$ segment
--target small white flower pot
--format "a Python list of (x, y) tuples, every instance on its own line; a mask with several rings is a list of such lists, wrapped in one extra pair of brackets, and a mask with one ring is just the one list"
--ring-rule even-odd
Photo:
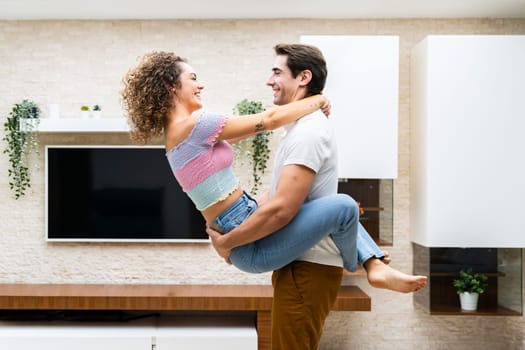
[(477, 293), (471, 293), (465, 292), (459, 294), (460, 300), (461, 309), (467, 311), (476, 311), (478, 302), (479, 294)]

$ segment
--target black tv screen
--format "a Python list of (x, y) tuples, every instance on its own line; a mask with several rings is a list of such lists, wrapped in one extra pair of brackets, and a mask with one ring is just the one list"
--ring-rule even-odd
[(113, 146), (46, 146), (46, 228), (48, 240), (65, 241), (156, 241), (209, 242), (203, 217), (180, 187), (173, 175), (162, 147)]

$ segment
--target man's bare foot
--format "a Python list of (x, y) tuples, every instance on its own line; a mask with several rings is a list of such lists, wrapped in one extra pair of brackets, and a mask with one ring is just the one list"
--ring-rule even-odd
[(367, 272), (367, 277), (369, 282), (373, 287), (378, 288), (386, 289), (398, 292), (405, 293), (417, 292), (426, 286), (427, 280), (427, 276), (413, 275), (409, 275), (394, 269), (384, 263), (380, 259), (372, 258), (365, 262), (365, 269)]

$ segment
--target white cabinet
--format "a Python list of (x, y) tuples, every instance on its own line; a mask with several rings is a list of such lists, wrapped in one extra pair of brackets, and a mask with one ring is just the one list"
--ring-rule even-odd
[(323, 53), (327, 62), (328, 76), (324, 92), (331, 101), (332, 107), (330, 121), (334, 123), (339, 153), (339, 178), (368, 179), (390, 179), (397, 178), (398, 136), (399, 36), (347, 36), (315, 35), (313, 36), (301, 36), (301, 42), (317, 46)]
[(411, 188), (411, 239), (418, 244), (429, 247), (525, 247), (525, 224), (523, 213), (525, 206), (525, 157), (525, 36), (428, 36), (411, 51), (411, 168), (410, 176)]
[(167, 318), (160, 322), (156, 331), (154, 341), (156, 346), (156, 350), (203, 350), (207, 349), (220, 350), (257, 350), (258, 345), (257, 334), (254, 323), (243, 316), (239, 317), (233, 316), (207, 316), (206, 318), (198, 317), (193, 317), (189, 319), (179, 318)]
[(151, 326), (146, 324), (136, 325), (103, 323), (99, 324), (50, 322), (34, 323), (30, 322), (10, 323), (0, 323), (0, 349), (37, 350), (91, 350), (95, 349), (114, 350), (151, 350), (152, 335), (155, 329)]
[(184, 316), (172, 317), (151, 318), (137, 321), (118, 323), (112, 322), (99, 323), (79, 322), (0, 322), (0, 349), (35, 350), (91, 350), (95, 349), (112, 350), (202, 350), (212, 349), (217, 350), (257, 350), (258, 345), (257, 334), (253, 317), (237, 316), (216, 316), (211, 315), (199, 317), (194, 316), (188, 317)]

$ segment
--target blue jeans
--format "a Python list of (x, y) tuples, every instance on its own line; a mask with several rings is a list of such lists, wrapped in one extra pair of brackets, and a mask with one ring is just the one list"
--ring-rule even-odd
[[(279, 230), (257, 241), (234, 249), (230, 258), (232, 264), (242, 271), (253, 273), (258, 273), (272, 271), (284, 266), (295, 260), (319, 242), (325, 236), (330, 235), (341, 253), (343, 260), (344, 268), (350, 271), (355, 271), (358, 259), (362, 264), (372, 256), (383, 257), (382, 253), (363, 227), (359, 224), (358, 206), (350, 196), (342, 194), (337, 194), (312, 200), (303, 204), (297, 214), (291, 222)], [(218, 217), (214, 221), (211, 226), (224, 233), (228, 232), (238, 226), (257, 209), (257, 202), (245, 192), (240, 198)]]

